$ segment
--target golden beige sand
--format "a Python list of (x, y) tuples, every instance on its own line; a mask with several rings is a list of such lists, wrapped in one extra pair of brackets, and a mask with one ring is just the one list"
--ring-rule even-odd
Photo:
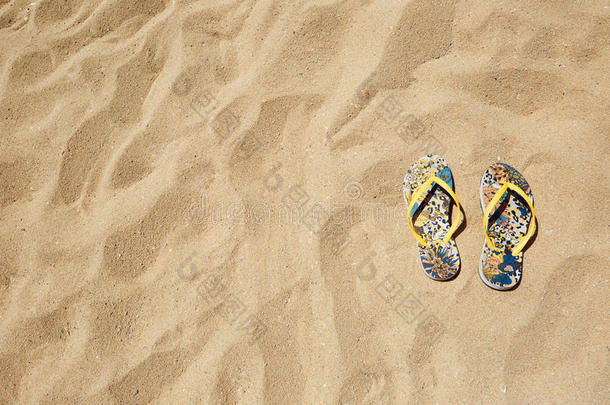
[[(336, 404), (483, 403), (610, 404), (608, 301), (610, 101), (610, 9), (607, 1), (539, 1), (370, 0), (328, 1), (0, 0), (0, 403)], [(480, 175), (498, 158), (520, 170), (533, 188), (538, 222), (537, 238), (525, 253), (523, 280), (517, 289), (503, 293), (485, 287), (477, 274), (483, 238), (479, 200)], [(425, 153), (440, 153), (449, 161), (467, 220), (456, 238), (463, 266), (457, 279), (443, 283), (429, 281), (419, 266), (415, 241), (408, 231), (400, 188), (406, 169)]]

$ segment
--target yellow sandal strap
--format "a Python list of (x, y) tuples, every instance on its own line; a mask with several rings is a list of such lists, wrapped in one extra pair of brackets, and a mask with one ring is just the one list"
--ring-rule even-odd
[(416, 204), (423, 193), (434, 183), (438, 184), (441, 187), (453, 198), (457, 206), (457, 217), (455, 222), (453, 222), (449, 230), (443, 239), (444, 244), (448, 242), (459, 225), (459, 221), (461, 213), (460, 210), (460, 204), (457, 197), (451, 188), (446, 182), (435, 175), (431, 177), (414, 191), (409, 201), (405, 192), (403, 196), (408, 207), (407, 216), (409, 228), (419, 243), (425, 247), (429, 244), (416, 232), (413, 226), (411, 213), (415, 204)]
[(534, 207), (528, 195), (518, 186), (510, 182), (500, 181), (501, 187), (491, 200), (487, 206), (483, 218), (484, 232), (488, 248), (495, 251), (495, 246), (489, 237), (488, 232), (488, 223), (490, 214), (505, 193), (509, 189), (515, 192), (525, 200), (529, 207), (532, 214), (531, 220), (527, 232), (521, 241), (513, 248), (512, 252), (513, 256), (519, 254), (525, 246), (533, 234), (535, 227), (535, 216)]

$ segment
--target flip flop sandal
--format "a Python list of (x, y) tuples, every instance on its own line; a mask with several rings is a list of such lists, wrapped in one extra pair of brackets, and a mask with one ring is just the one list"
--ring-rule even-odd
[(536, 227), (535, 222), (534, 201), (530, 186), (522, 175), (515, 168), (503, 163), (497, 163), (491, 165), (483, 174), (480, 188), (481, 206), (483, 213), (483, 223), (485, 234), (485, 242), (480, 260), (479, 273), (481, 280), (488, 286), (497, 290), (508, 290), (517, 286), (521, 279), (523, 260), (523, 249), (534, 233)]
[[(414, 163), (406, 173), (403, 183), (403, 193), (407, 207), (407, 218), (410, 229), (417, 241), (421, 265), (426, 275), (435, 280), (448, 280), (456, 276), (460, 267), (460, 257), (453, 235), (459, 225), (460, 215), (460, 204), (453, 190), (453, 181), (452, 174), (445, 159), (436, 155), (427, 155)], [(452, 198), (457, 207), (457, 219), (450, 225)], [(412, 220), (418, 214), (414, 222)]]

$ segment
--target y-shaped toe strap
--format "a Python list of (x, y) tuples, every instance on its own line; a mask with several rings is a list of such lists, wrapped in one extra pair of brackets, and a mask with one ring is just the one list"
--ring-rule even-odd
[(483, 220), (484, 229), (487, 245), (490, 250), (495, 251), (495, 247), (488, 234), (488, 224), (489, 218), (493, 210), (502, 197), (509, 189), (515, 192), (522, 197), (529, 206), (532, 216), (527, 232), (520, 242), (513, 248), (512, 253), (513, 256), (519, 254), (532, 236), (535, 228), (535, 216), (533, 204), (528, 195), (520, 188), (516, 185), (510, 182), (500, 181), (501, 187), (488, 204), (484, 213)]
[(443, 180), (435, 175), (431, 177), (414, 191), (409, 201), (405, 192), (403, 195), (408, 208), (407, 217), (410, 229), (417, 240), (423, 247), (427, 247), (428, 243), (415, 231), (412, 221), (414, 215), (419, 207), (419, 198), (427, 191), (429, 187), (435, 183), (445, 190), (453, 199), (457, 206), (457, 217), (444, 237), (442, 241), (446, 244), (451, 238), (459, 225), (460, 214), (460, 204), (455, 194), (450, 186)]

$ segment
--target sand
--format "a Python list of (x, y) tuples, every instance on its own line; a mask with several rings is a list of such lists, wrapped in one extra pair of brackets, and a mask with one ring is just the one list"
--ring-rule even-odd
[[(608, 302), (610, 98), (608, 70), (610, 27), (607, 1), (320, 0), (316, 1), (0, 0), (0, 403), (404, 404), (413, 403), (610, 403)], [(538, 232), (525, 254), (523, 281), (513, 292), (497, 292), (483, 285), (477, 273), (483, 238), (478, 186), (483, 171), (498, 159), (515, 167), (528, 179), (535, 196)], [(409, 164), (426, 153), (440, 153), (450, 163), (466, 218), (457, 238), (463, 269), (455, 280), (443, 283), (428, 280), (419, 266), (416, 245), (404, 219), (401, 183)]]

